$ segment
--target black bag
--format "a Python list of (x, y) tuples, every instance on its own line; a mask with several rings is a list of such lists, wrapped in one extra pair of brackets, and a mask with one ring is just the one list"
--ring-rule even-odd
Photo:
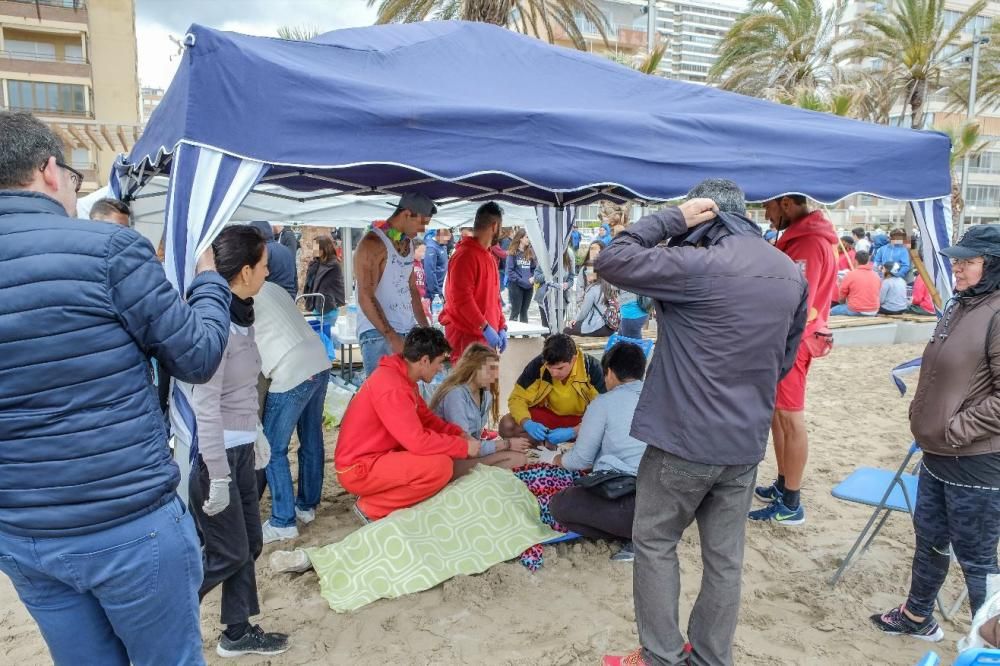
[(616, 500), (636, 492), (636, 476), (612, 470), (601, 470), (579, 478), (574, 481), (574, 486), (581, 487), (603, 498), (610, 500)]

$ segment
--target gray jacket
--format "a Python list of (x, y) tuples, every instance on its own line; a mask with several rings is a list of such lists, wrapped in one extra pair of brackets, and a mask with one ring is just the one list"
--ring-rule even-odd
[(435, 411), (443, 420), (458, 426), (469, 435), (481, 441), (480, 458), (496, 452), (496, 442), (491, 440), (482, 440), (481, 435), (488, 422), (488, 418), (493, 402), (492, 394), (488, 391), (480, 391), (480, 401), (477, 406), (467, 383), (455, 387), (443, 396)]
[(658, 324), (658, 340), (631, 428), (632, 437), (689, 461), (717, 465), (757, 464), (764, 456), (778, 382), (792, 367), (807, 318), (807, 286), (799, 268), (788, 257), (752, 233), (726, 234), (706, 246), (659, 247), (660, 242), (688, 231), (681, 211), (674, 207), (644, 217), (619, 235), (597, 258), (596, 268), (604, 279), (622, 289), (654, 299)]
[(610, 391), (595, 398), (586, 409), (575, 444), (562, 458), (562, 466), (572, 470), (613, 470), (635, 475), (646, 445), (630, 435), (633, 416), (643, 387), (643, 382), (637, 380), (618, 386)]

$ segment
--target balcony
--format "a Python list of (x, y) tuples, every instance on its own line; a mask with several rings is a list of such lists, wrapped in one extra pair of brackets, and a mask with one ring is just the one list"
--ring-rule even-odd
[[(604, 27), (608, 43), (612, 47), (616, 46), (627, 51), (634, 51), (644, 49), (647, 43), (647, 31), (626, 25), (617, 24)], [(575, 23), (585, 39), (593, 42), (596, 49), (601, 43), (601, 34), (596, 24), (579, 18)], [(568, 41), (569, 37), (559, 25), (553, 25), (553, 35), (557, 41)]]
[(95, 115), (90, 111), (82, 111), (51, 109), (18, 106), (5, 105), (1, 107), (4, 111), (17, 112), (27, 112), (41, 118), (89, 119), (93, 119)]
[(86, 58), (74, 56), (66, 56), (62, 57), (14, 50), (0, 50), (0, 67), (8, 71), (13, 71), (42, 76), (65, 76), (87, 78), (92, 77), (92, 67)]
[(17, 17), (36, 20), (40, 19), (51, 21), (88, 24), (88, 17), (85, 0), (36, 0), (19, 0), (0, 0), (0, 15), (11, 17)]

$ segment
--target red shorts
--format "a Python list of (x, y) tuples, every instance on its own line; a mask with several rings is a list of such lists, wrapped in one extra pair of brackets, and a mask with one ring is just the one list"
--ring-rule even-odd
[(795, 363), (790, 372), (778, 383), (775, 409), (790, 412), (804, 411), (807, 379), (808, 372), (811, 365), (812, 357), (804, 343), (799, 348)]
[(570, 427), (576, 427), (582, 420), (582, 415), (558, 415), (547, 408), (539, 406), (528, 409), (532, 420), (545, 426), (551, 429)]

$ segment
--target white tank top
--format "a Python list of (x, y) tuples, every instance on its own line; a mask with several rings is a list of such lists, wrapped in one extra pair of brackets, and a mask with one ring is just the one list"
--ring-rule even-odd
[[(408, 239), (409, 251), (407, 256), (401, 256), (384, 232), (377, 228), (373, 228), (373, 232), (382, 240), (387, 250), (387, 258), (383, 273), (376, 289), (375, 298), (385, 314), (389, 324), (397, 333), (404, 335), (416, 326), (409, 283), (413, 268), (413, 256), (412, 239)], [(357, 317), (357, 336), (371, 330), (377, 330), (360, 308)]]

